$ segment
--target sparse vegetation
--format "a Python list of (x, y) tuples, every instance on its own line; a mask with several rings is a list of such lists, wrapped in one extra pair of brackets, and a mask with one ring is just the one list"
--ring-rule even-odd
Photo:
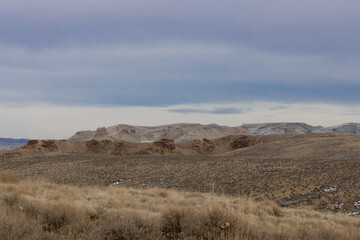
[[(191, 192), (214, 192), (218, 194), (224, 194), (247, 197), (251, 196), (255, 201), (268, 200), (279, 200), (290, 197), (289, 201), (284, 206), (310, 207), (320, 210), (328, 210), (336, 212), (355, 211), (354, 202), (360, 201), (359, 172), (360, 163), (359, 159), (340, 159), (322, 158), (315, 156), (305, 159), (270, 157), (194, 156), (114, 156), (94, 154), (56, 154), (21, 156), (5, 158), (0, 161), (0, 169), (11, 169), (19, 173), (20, 178), (27, 178), (40, 177), (54, 183), (84, 186), (98, 184), (104, 186), (115, 185), (138, 188), (169, 188)], [(318, 188), (322, 189), (336, 185), (336, 191), (317, 191)], [(335, 209), (336, 202), (345, 204), (341, 208)], [(246, 152), (254, 152), (250, 147)]]
[[(178, 145), (184, 155), (177, 155), (172, 141), (163, 140), (153, 144), (143, 145), (120, 143), (114, 144), (108, 141), (84, 143), (76, 143), (79, 151), (66, 141), (32, 141), (25, 147), (0, 154), (0, 169), (10, 169), (0, 172), (0, 239), (85, 239), (89, 240), (134, 239), (313, 239), (360, 239), (360, 218), (345, 215), (360, 215), (360, 189), (358, 181), (360, 174), (357, 170), (360, 166), (359, 156), (360, 137), (353, 135), (318, 134), (314, 135), (297, 135), (254, 137), (231, 136), (212, 141), (203, 139)], [(141, 155), (137, 155), (142, 146), (155, 147), (152, 152), (148, 149)], [(114, 149), (120, 155), (111, 155)], [(109, 153), (107, 145), (114, 147)]]
[(4, 239), (14, 240), (21, 239), (85, 239), (89, 240), (100, 239), (236, 239), (360, 239), (360, 219), (339, 214), (321, 213), (311, 210), (289, 209), (279, 207), (276, 203), (271, 201), (255, 202), (250, 199), (202, 193), (179, 192), (174, 190), (156, 189), (136, 189), (120, 187), (104, 187), (96, 186), (78, 187), (54, 184), (39, 180), (32, 180), (27, 179), (17, 182), (0, 182), (0, 236)]

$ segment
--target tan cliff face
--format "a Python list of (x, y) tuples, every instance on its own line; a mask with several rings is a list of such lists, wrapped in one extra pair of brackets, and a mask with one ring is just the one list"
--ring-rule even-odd
[(245, 129), (241, 127), (233, 127), (221, 126), (214, 124), (207, 125), (195, 124), (188, 124), (184, 123), (182, 124), (175, 124), (152, 127), (124, 125), (118, 125), (105, 128), (106, 127), (99, 128), (95, 131), (80, 131), (70, 138), (69, 141), (88, 141), (94, 139), (99, 141), (102, 140), (120, 140), (132, 142), (151, 142), (158, 141), (161, 139), (173, 139), (175, 143), (183, 142), (202, 138), (213, 139), (230, 135), (250, 135), (250, 133)]

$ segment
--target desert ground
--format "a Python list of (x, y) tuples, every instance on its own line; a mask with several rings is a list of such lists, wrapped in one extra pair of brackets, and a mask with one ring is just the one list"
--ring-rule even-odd
[[(104, 141), (95, 141), (71, 143), (66, 141), (39, 141), (3, 154), (0, 163), (0, 169), (16, 171), (23, 178), (41, 178), (54, 183), (80, 186), (97, 185), (104, 186), (115, 185), (139, 188), (168, 188), (185, 191), (208, 192), (238, 196), (252, 197), (256, 200), (275, 200), (282, 206), (293, 206), (306, 205), (318, 209), (325, 209), (333, 211), (355, 211), (354, 202), (360, 201), (360, 135), (328, 134), (307, 134), (305, 135), (256, 136), (230, 136), (212, 140), (201, 139), (177, 144), (166, 140), (153, 143), (136, 143)], [(341, 209), (335, 206), (342, 204)]]
[[(67, 187), (77, 189), (72, 191), (83, 191), (88, 188), (95, 188), (104, 191), (134, 191), (141, 195), (149, 191), (162, 191), (165, 197), (175, 194), (194, 194), (205, 200), (204, 196), (221, 197), (227, 201), (238, 199), (249, 201), (260, 208), (266, 202), (284, 214), (289, 211), (299, 211), (303, 214), (326, 214), (319, 218), (349, 218), (356, 226), (360, 226), (360, 155), (360, 136), (349, 134), (336, 134), (324, 133), (320, 134), (253, 136), (235, 135), (212, 140), (201, 139), (175, 144), (170, 140), (166, 139), (153, 143), (131, 143), (120, 141), (93, 141), (72, 143), (67, 141), (32, 141), (27, 145), (11, 151), (3, 151), (0, 158), (0, 169), (16, 174), (20, 180), (15, 188), (27, 181), (37, 182), (57, 188)], [(212, 238), (207, 238), (202, 235), (197, 238), (188, 233), (183, 229), (180, 235), (169, 235), (171, 239), (237, 239), (270, 239), (308, 239), (306, 233), (302, 238), (298, 233), (293, 236), (267, 235), (240, 235), (234, 232), (229, 235), (221, 233)], [(360, 239), (357, 231), (353, 229), (349, 239)], [(334, 234), (324, 239), (337, 239), (338, 235)], [(142, 239), (140, 238), (114, 238), (101, 238), (102, 239)], [(58, 198), (63, 198), (60, 192)], [(320, 240), (322, 235), (316, 235)], [(0, 189), (7, 188), (1, 185)]]

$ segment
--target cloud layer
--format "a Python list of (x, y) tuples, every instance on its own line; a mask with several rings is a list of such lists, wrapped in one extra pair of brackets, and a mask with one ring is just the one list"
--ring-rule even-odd
[(95, 104), (155, 106), (191, 103), (228, 102), (249, 100), (289, 101), (294, 102), (313, 101), (341, 103), (358, 102), (360, 97), (357, 90), (360, 86), (360, 16), (357, 12), (360, 2), (351, 0), (339, 1), (267, 1), (263, 0), (247, 1), (226, 0), (222, 1), (202, 0), (196, 1), (140, 0), (110, 1), (81, 0), (71, 1), (39, 0), (33, 1), (16, 0), (3, 2), (0, 11), (0, 102), (27, 103), (31, 102), (73, 105), (91, 105)]
[[(156, 121), (137, 114), (133, 115), (149, 121), (143, 125), (162, 123), (161, 116), (166, 117), (165, 122), (176, 121), (206, 122), (208, 118), (221, 123), (223, 115), (240, 116), (237, 122), (295, 120), (295, 116), (283, 118), (284, 114), (291, 114), (295, 111), (287, 105), (326, 106), (326, 112), (331, 113), (329, 105), (333, 105), (337, 118), (355, 122), (358, 115), (356, 107), (360, 100), (360, 16), (358, 12), (360, 2), (353, 0), (332, 0), (302, 1), (230, 0), (218, 1), (212, 0), (184, 1), (154, 0), (109, 0), (105, 1), (85, 0), (15, 0), (1, 2), (0, 13), (0, 102), (4, 107), (0, 114), (5, 133), (17, 132), (17, 123), (29, 127), (27, 136), (38, 136), (26, 122), (14, 118), (23, 110), (30, 116), (52, 114), (57, 117), (50, 119), (56, 126), (61, 118), (52, 109), (76, 116), (74, 109), (85, 114), (80, 120), (85, 121), (93, 110), (100, 115), (99, 106), (131, 112), (140, 106), (155, 112), (161, 108)], [(260, 102), (273, 103), (266, 117), (260, 117), (241, 103), (255, 104)], [(104, 112), (114, 125), (126, 121), (130, 124), (138, 122), (135, 117), (130, 119)], [(96, 123), (89, 126), (109, 125), (105, 118), (96, 118)], [(299, 122), (308, 109), (296, 108)], [(38, 120), (45, 126), (54, 127), (33, 117), (34, 125)], [(313, 115), (315, 119), (305, 118), (310, 124), (318, 118)], [(66, 137), (54, 131), (54, 136)], [(338, 106), (342, 106), (347, 111), (340, 111)], [(321, 119), (326, 122), (326, 116), (322, 115)]]
[(357, 59), (347, 65), (340, 63), (329, 57), (272, 54), (241, 46), (205, 45), (190, 43), (171, 43), (138, 46), (134, 45), (122, 46), (105, 46), (93, 48), (51, 49), (37, 51), (17, 48), (17, 47), (1, 48), (0, 65), (0, 101), (23, 103), (34, 102), (73, 105), (90, 105), (94, 104), (155, 106), (191, 103), (224, 102), (260, 100), (302, 102), (303, 101), (340, 102), (358, 102), (360, 98), (358, 93), (360, 73), (360, 61)]
[(320, 0), (287, 1), (277, 0), (273, 1), (259, 0), (250, 1), (244, 0), (226, 0), (222, 1), (206, 0), (191, 1), (187, 0), (180, 1), (154, 0), (150, 2), (146, 0), (110, 0), (103, 2), (92, 0), (66, 0), (62, 1), (48, 0), (38, 0), (29, 2), (25, 0), (4, 1), (0, 13), (1, 18), (0, 25), (1, 34), (0, 41), (12, 44), (23, 45), (34, 48), (42, 48), (65, 45), (76, 45), (80, 46), (92, 44), (133, 43), (186, 40), (204, 42), (214, 41), (237, 44), (241, 43), (251, 46), (271, 51), (332, 54), (358, 54), (360, 41), (359, 16), (358, 11), (360, 4), (357, 0), (330, 1)]

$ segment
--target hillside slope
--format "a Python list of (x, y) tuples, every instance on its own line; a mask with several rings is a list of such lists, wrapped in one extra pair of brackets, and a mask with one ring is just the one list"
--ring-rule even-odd
[(323, 134), (314, 134), (292, 135), (282, 135), (262, 136), (258, 136), (257, 141), (259, 143), (249, 148), (240, 149), (225, 153), (224, 156), (233, 157), (254, 157), (277, 158), (305, 159), (314, 158), (322, 159), (326, 158), (333, 159), (360, 159), (360, 136), (352, 134), (340, 134), (327, 133)]

